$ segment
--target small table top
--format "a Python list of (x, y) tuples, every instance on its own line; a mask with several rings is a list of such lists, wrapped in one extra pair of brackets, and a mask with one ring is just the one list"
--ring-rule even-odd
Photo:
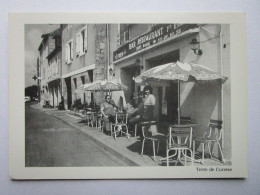
[(187, 123), (175, 124), (170, 124), (169, 127), (176, 128), (188, 128), (198, 126), (198, 123), (192, 122), (191, 123)]

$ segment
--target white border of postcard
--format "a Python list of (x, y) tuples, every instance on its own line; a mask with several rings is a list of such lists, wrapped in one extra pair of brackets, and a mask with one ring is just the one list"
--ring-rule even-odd
[[(245, 13), (199, 13), (183, 12), (175, 13), (149, 12), (143, 13), (139, 12), (109, 13), (96, 13), (10, 13), (9, 16), (9, 174), (11, 178), (16, 179), (103, 179), (134, 178), (138, 179), (145, 178), (242, 178), (247, 177), (247, 96), (246, 73), (246, 18)], [(216, 23), (223, 23), (230, 24), (231, 56), (231, 97), (232, 151), (232, 166), (220, 166), (223, 168), (228, 168), (232, 171), (210, 171), (210, 167), (205, 171), (197, 171), (204, 166), (166, 167), (52, 167), (54, 168), (46, 167), (39, 168), (33, 167), (25, 167), (25, 138), (24, 95), (24, 46), (24, 24), (38, 24), (50, 23), (54, 24), (65, 23)]]

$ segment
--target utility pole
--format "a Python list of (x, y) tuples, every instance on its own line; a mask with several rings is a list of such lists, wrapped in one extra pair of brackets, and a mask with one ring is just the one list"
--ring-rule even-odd
[(41, 100), (39, 99), (41, 98), (40, 93), (41, 89), (40, 91), (40, 77), (39, 64), (39, 56), (37, 59), (37, 66), (36, 64), (37, 68), (37, 78), (38, 92), (38, 98), (39, 104)]

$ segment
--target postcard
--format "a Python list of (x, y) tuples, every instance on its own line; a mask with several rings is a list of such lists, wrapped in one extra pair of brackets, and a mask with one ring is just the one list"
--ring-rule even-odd
[(246, 37), (245, 13), (211, 13), (129, 12), (124, 13), (108, 12), (100, 13), (9, 13), (9, 173), (11, 179), (145, 179), (168, 178), (247, 178), (247, 132)]

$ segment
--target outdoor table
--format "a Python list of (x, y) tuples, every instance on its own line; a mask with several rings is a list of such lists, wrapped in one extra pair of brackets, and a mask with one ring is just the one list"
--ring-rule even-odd
[[(179, 145), (180, 144), (182, 135), (187, 137), (187, 130), (189, 131), (190, 141), (189, 146), (192, 146), (192, 139), (193, 131), (194, 127), (198, 126), (198, 124), (194, 122), (184, 122), (186, 123), (176, 124), (170, 124), (168, 129), (169, 141), (168, 145), (166, 147), (172, 148), (171, 147), (172, 143), (172, 136), (177, 137), (177, 141)], [(181, 154), (181, 150), (182, 149), (178, 150), (177, 162), (179, 161), (180, 163)], [(176, 134), (172, 134), (173, 130), (176, 130), (180, 133)], [(169, 158), (171, 158), (177, 154), (175, 154), (168, 157)], [(167, 160), (167, 158), (166, 156), (165, 158), (159, 160)]]

